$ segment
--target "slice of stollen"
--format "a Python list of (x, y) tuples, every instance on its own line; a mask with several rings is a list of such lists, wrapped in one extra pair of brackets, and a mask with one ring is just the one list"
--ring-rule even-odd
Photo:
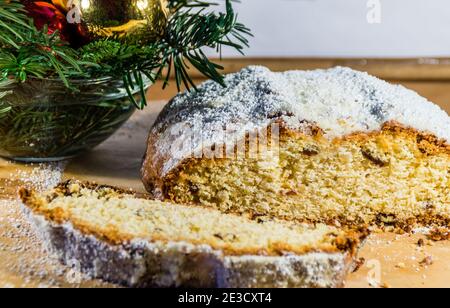
[(56, 252), (63, 263), (77, 265), (81, 271), (93, 277), (133, 287), (338, 287), (343, 285), (345, 277), (351, 266), (364, 233), (348, 232), (324, 225), (307, 225), (281, 221), (255, 220), (200, 207), (177, 205), (141, 198), (116, 188), (71, 181), (61, 184), (53, 190), (43, 193), (22, 189), (20, 193), (25, 209), (37, 231), (50, 251)]
[(341, 67), (325, 70), (273, 72), (266, 68), (252, 66), (225, 77), (226, 88), (209, 80), (198, 87), (198, 91), (181, 93), (172, 99), (164, 108), (149, 133), (148, 146), (142, 169), (143, 182), (150, 193), (164, 201), (213, 207), (223, 211), (281, 218), (287, 220), (336, 224), (357, 227), (367, 224), (410, 231), (417, 227), (450, 227), (450, 116), (441, 108), (415, 93), (400, 86), (390, 84), (364, 73)]

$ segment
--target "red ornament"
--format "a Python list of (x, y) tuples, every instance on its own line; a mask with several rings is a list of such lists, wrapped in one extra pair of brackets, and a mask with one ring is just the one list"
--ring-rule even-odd
[(30, 17), (33, 18), (35, 25), (38, 29), (42, 29), (46, 24), (48, 27), (48, 33), (51, 34), (57, 31), (59, 31), (61, 39), (69, 43), (73, 48), (78, 48), (83, 46), (90, 42), (86, 27), (83, 23), (68, 23), (67, 16), (71, 8), (66, 7), (66, 1), (57, 0), (49, 1), (44, 1), (22, 0), (22, 2)]

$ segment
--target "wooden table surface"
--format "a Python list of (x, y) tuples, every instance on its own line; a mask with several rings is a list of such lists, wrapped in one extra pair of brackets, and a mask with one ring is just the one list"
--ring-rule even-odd
[[(113, 285), (90, 280), (79, 273), (58, 263), (53, 257), (42, 250), (39, 240), (35, 238), (20, 210), (20, 206), (16, 198), (17, 190), (21, 185), (44, 187), (52, 185), (62, 179), (73, 178), (135, 189), (140, 192), (145, 192), (138, 176), (148, 130), (166, 100), (152, 102), (145, 111), (135, 113), (131, 120), (111, 138), (91, 152), (65, 163), (46, 165), (26, 165), (0, 160), (0, 287), (114, 287)], [(368, 283), (371, 276), (379, 285), (387, 287), (450, 287), (450, 242), (429, 243), (423, 247), (418, 247), (417, 241), (426, 237), (420, 234), (412, 235), (376, 234), (371, 236), (360, 253), (365, 262), (357, 272), (350, 275), (347, 282), (347, 287), (369, 287), (375, 283)], [(158, 90), (149, 93), (153, 99), (166, 99), (175, 91), (172, 87), (168, 92), (163, 93)], [(427, 257), (433, 264), (424, 266), (419, 263)], [(436, 93), (431, 90), (423, 88), (423, 92)], [(444, 103), (444, 109), (450, 106)]]

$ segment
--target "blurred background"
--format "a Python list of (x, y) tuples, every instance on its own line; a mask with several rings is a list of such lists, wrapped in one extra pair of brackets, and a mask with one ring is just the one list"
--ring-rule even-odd
[[(251, 48), (245, 53), (252, 57), (401, 57), (441, 57), (450, 56), (450, 1), (445, 0), (289, 0), (244, 0), (235, 5), (240, 19), (251, 28), (255, 36), (251, 41)], [(225, 51), (224, 56), (235, 57), (235, 53)]]
[[(450, 0), (445, 0), (241, 0), (235, 7), (241, 21), (251, 28), (254, 36), (251, 40), (251, 47), (245, 51), (245, 57), (231, 50), (223, 49), (223, 59), (219, 61), (225, 68), (225, 73), (234, 72), (246, 66), (255, 64), (267, 66), (275, 71), (302, 69), (328, 68), (338, 65), (351, 67), (369, 73), (393, 83), (402, 84), (418, 92), (450, 113)], [(154, 94), (166, 98), (176, 93), (175, 89), (171, 87), (169, 91)], [(202, 76), (196, 75), (198, 82), (203, 81)], [(210, 52), (210, 57), (216, 57), (216, 53)]]

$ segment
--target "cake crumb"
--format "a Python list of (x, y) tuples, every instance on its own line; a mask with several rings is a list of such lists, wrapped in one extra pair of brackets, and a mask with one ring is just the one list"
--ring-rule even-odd
[(10, 174), (9, 184), (12, 186), (17, 185), (17, 181), (21, 187), (22, 186), (27, 188), (42, 192), (57, 186), (59, 182), (61, 182), (63, 175), (67, 162), (53, 162), (55, 163), (50, 163), (30, 164), (27, 166), (31, 167), (31, 170), (20, 170), (15, 173)]
[(417, 246), (420, 247), (424, 247), (425, 246), (425, 242), (424, 239), (419, 239), (417, 243)]
[(353, 271), (353, 273), (355, 273), (359, 271), (366, 262), (366, 259), (362, 257), (360, 258), (359, 259), (355, 261), (355, 267)]
[(406, 264), (402, 262), (399, 263), (394, 266), (399, 269), (405, 269), (406, 268)]
[(433, 256), (430, 255), (426, 257), (421, 261), (418, 263), (423, 267), (425, 267), (430, 266), (434, 264)]
[(431, 230), (428, 235), (427, 234), (429, 240), (431, 240), (435, 242), (444, 241), (450, 240), (450, 230), (446, 228), (435, 228)]

